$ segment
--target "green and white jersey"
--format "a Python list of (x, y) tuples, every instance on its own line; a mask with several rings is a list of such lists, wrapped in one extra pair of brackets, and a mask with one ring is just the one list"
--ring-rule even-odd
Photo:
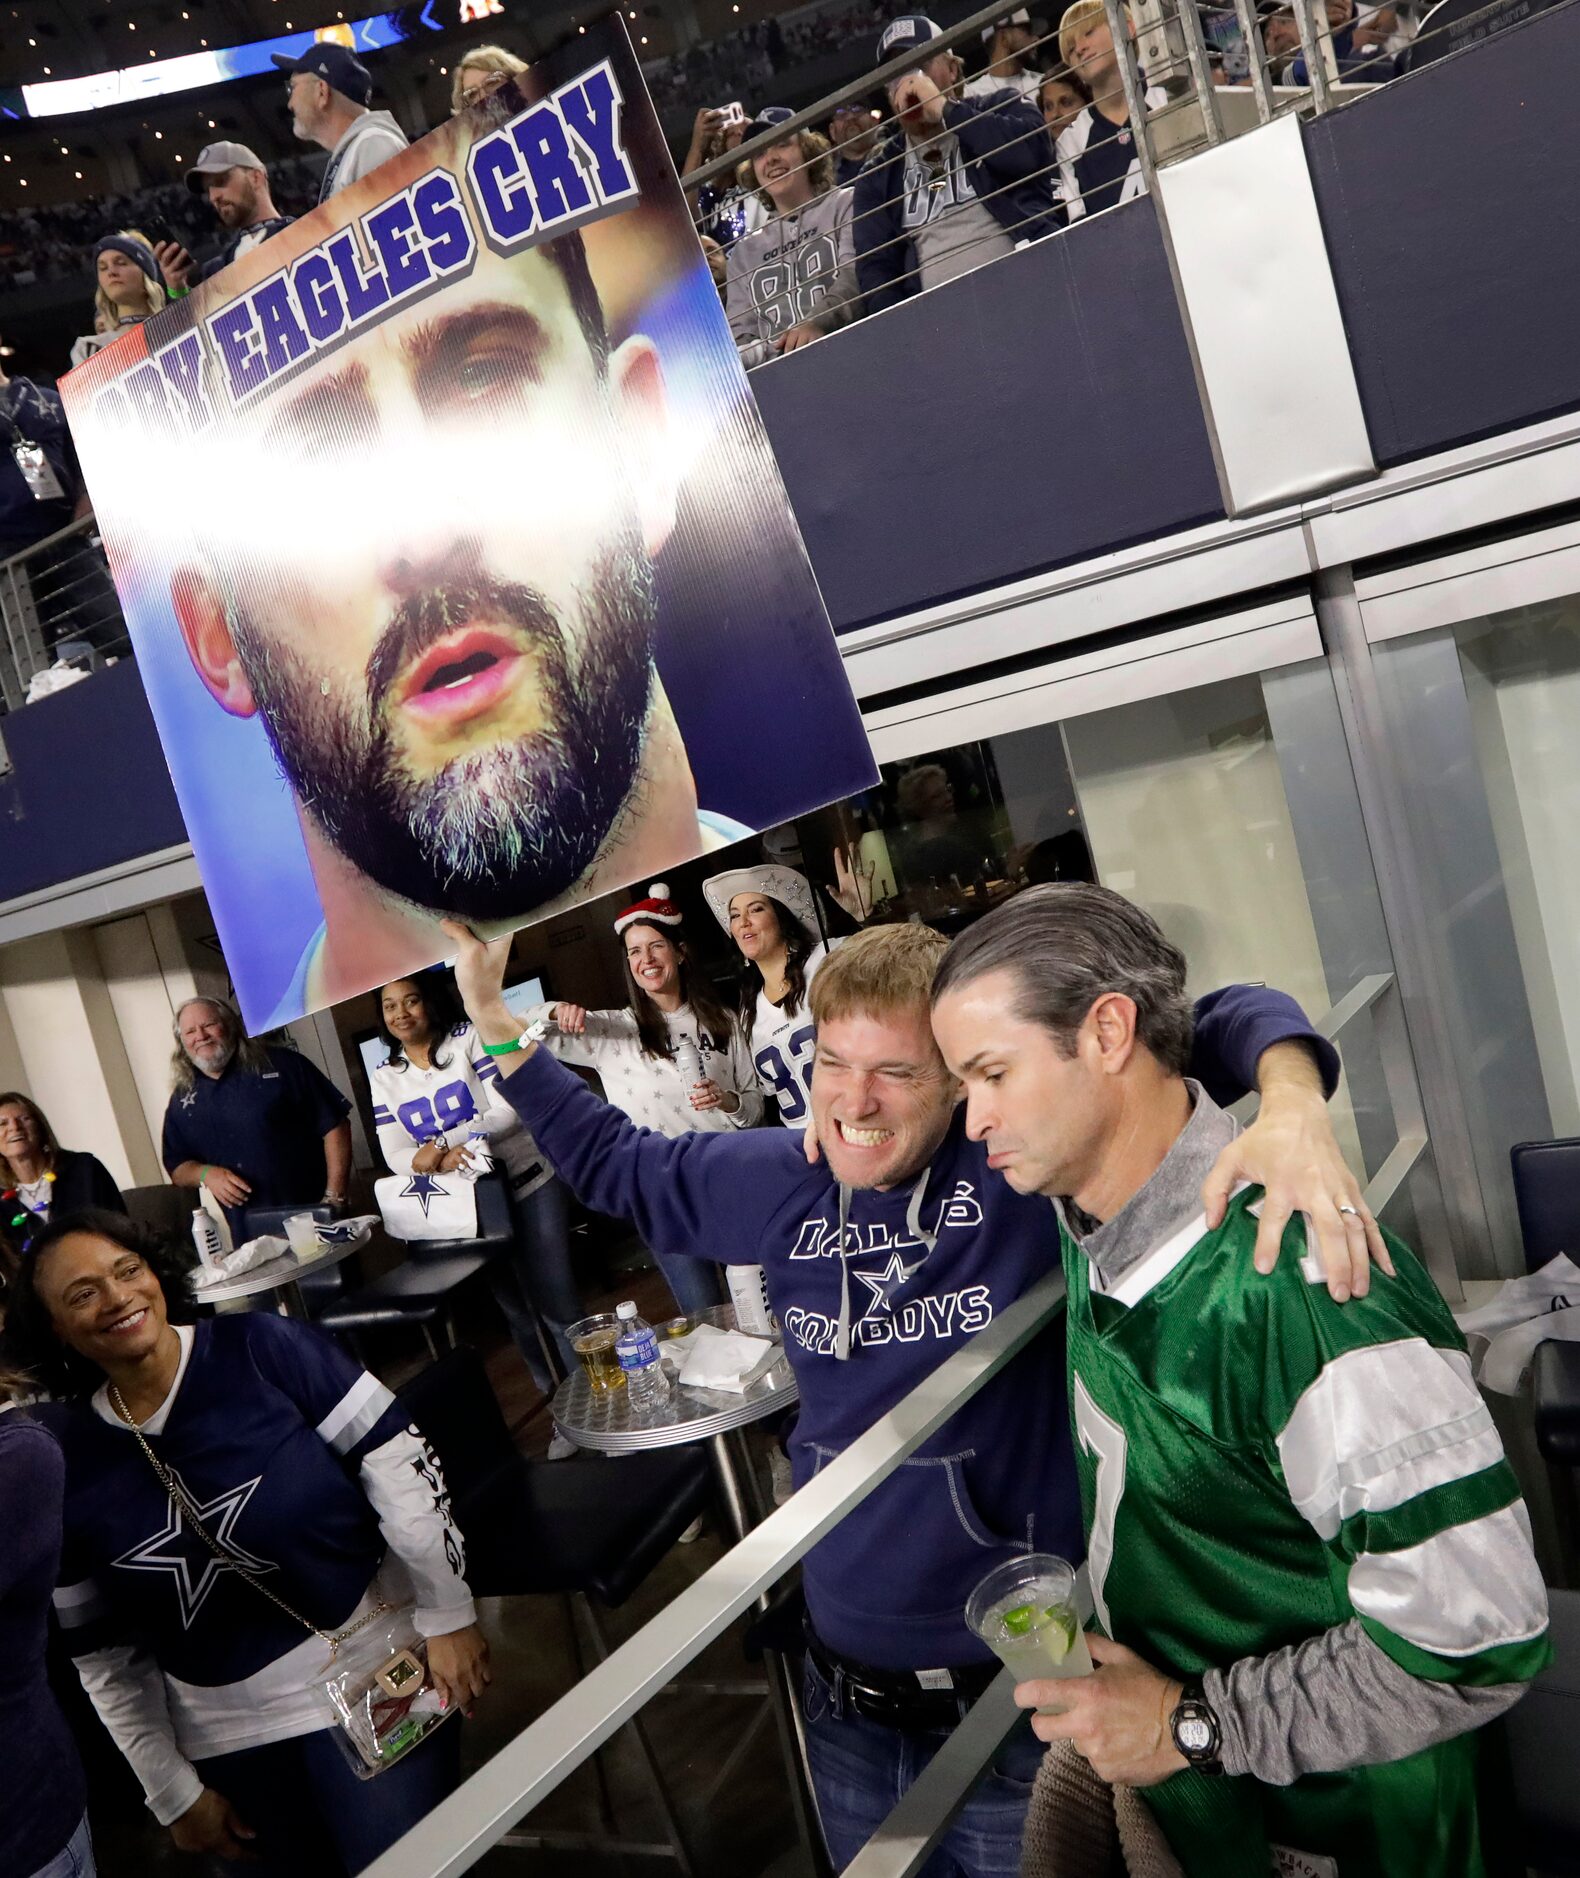
[[(1106, 1633), (1182, 1679), (1329, 1636), (1336, 1644), (1354, 1624), (1411, 1677), (1474, 1688), (1528, 1681), (1548, 1660), (1545, 1602), (1519, 1489), (1445, 1306), (1413, 1254), (1390, 1239), (1397, 1279), (1376, 1272), (1367, 1298), (1334, 1304), (1295, 1224), (1271, 1278), (1254, 1271), (1257, 1188), (1240, 1192), (1216, 1233), (1199, 1216), (1123, 1271), (1106, 1293), (1089, 1260), (1065, 1233), (1070, 1389), (1094, 1607)], [(1398, 1761), (1300, 1777), (1287, 1786), (1184, 1772), (1145, 1793), (1190, 1878), (1265, 1878), (1270, 1869), (1325, 1878), (1474, 1878), (1482, 1872), (1476, 1813), (1476, 1736), (1472, 1731)], [(1386, 1718), (1370, 1717), (1354, 1732), (1386, 1739)]]

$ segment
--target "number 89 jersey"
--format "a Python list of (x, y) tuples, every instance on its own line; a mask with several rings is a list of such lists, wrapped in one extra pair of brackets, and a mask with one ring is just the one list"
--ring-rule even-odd
[[(780, 1120), (788, 1127), (804, 1131), (810, 1116), (810, 1082), (815, 1033), (807, 996), (803, 996), (794, 1015), (789, 1016), (759, 991), (748, 1044), (760, 1088), (777, 1103)], [(804, 986), (809, 994), (815, 973), (827, 955), (828, 947), (820, 942), (807, 957)]]
[[(1462, 1686), (1525, 1681), (1546, 1661), (1545, 1605), (1517, 1483), (1475, 1387), (1453, 1322), (1420, 1265), (1403, 1246), (1391, 1245), (1398, 1278), (1375, 1274), (1368, 1296), (1334, 1304), (1293, 1228), (1270, 1278), (1254, 1272), (1255, 1188), (1238, 1194), (1216, 1233), (1199, 1216), (1123, 1272), (1108, 1291), (1098, 1288), (1087, 1256), (1064, 1234), (1069, 1386), (1093, 1603), (1103, 1629), (1165, 1672), (1187, 1680), (1342, 1629), (1361, 1650), (1373, 1644), (1411, 1677)], [(1298, 1778), (1287, 1787), (1183, 1771), (1144, 1794), (1189, 1878), (1266, 1878), (1270, 1869), (1345, 1878), (1478, 1878), (1482, 1871), (1476, 1810), (1476, 1736), (1469, 1732), (1393, 1762)]]

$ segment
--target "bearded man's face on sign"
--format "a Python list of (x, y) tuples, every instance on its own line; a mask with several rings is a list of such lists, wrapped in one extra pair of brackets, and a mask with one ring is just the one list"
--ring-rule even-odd
[(257, 417), (260, 465), (271, 486), (255, 517), (265, 530), (233, 544), (221, 577), (196, 558), (175, 577), (175, 607), (197, 672), (227, 711), (259, 715), (306, 818), (347, 862), (388, 893), (417, 906), (482, 921), (515, 919), (576, 885), (628, 807), (655, 692), (653, 559), (672, 523), (673, 490), (651, 472), (664, 420), (658, 356), (646, 339), (630, 339), (611, 355), (579, 242), (562, 241), (506, 259), (484, 251), (467, 281), (395, 314), (290, 380)]

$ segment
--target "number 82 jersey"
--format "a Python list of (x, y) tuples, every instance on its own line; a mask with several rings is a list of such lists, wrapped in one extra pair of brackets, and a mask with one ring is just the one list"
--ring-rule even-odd
[[(807, 996), (803, 996), (794, 1015), (788, 1015), (759, 991), (748, 1042), (760, 1089), (777, 1102), (780, 1120), (787, 1126), (804, 1131), (810, 1117), (810, 1085), (815, 1033)], [(828, 947), (820, 942), (807, 957), (804, 977), (806, 990), (809, 994), (815, 973), (827, 955)]]

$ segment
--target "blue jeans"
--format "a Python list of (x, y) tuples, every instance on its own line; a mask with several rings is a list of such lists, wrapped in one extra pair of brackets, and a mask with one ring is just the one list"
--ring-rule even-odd
[[(842, 1870), (856, 1855), (944, 1743), (950, 1731), (906, 1733), (845, 1709), (810, 1657), (805, 1664), (803, 1703), (811, 1773), (826, 1842), (835, 1871)], [(1013, 1732), (920, 1874), (920, 1878), (1018, 1878), (1024, 1817), (1044, 1748), (1031, 1732), (1029, 1716)]]
[(511, 1196), (511, 1209), (515, 1230), (514, 1252), (493, 1262), (489, 1269), (489, 1282), (532, 1379), (545, 1395), (553, 1395), (555, 1384), (548, 1371), (536, 1330), (540, 1318), (566, 1374), (574, 1372), (578, 1363), (566, 1331), (584, 1312), (571, 1263), (567, 1191), (558, 1178), (553, 1177), (525, 1197)]
[(87, 1817), (85, 1813), (67, 1845), (58, 1855), (32, 1874), (32, 1878), (95, 1878), (96, 1868)]
[(659, 1268), (683, 1315), (695, 1314), (723, 1301), (724, 1293), (716, 1265), (713, 1261), (682, 1255), (668, 1255), (659, 1260)]
[(392, 1768), (367, 1781), (359, 1779), (330, 1729), (201, 1761), (196, 1766), (204, 1785), (223, 1795), (258, 1837), (248, 1845), (259, 1861), (241, 1866), (217, 1865), (218, 1870), (248, 1873), (248, 1878), (344, 1878), (361, 1871), (451, 1793), (459, 1780), (461, 1722), (449, 1722)]

